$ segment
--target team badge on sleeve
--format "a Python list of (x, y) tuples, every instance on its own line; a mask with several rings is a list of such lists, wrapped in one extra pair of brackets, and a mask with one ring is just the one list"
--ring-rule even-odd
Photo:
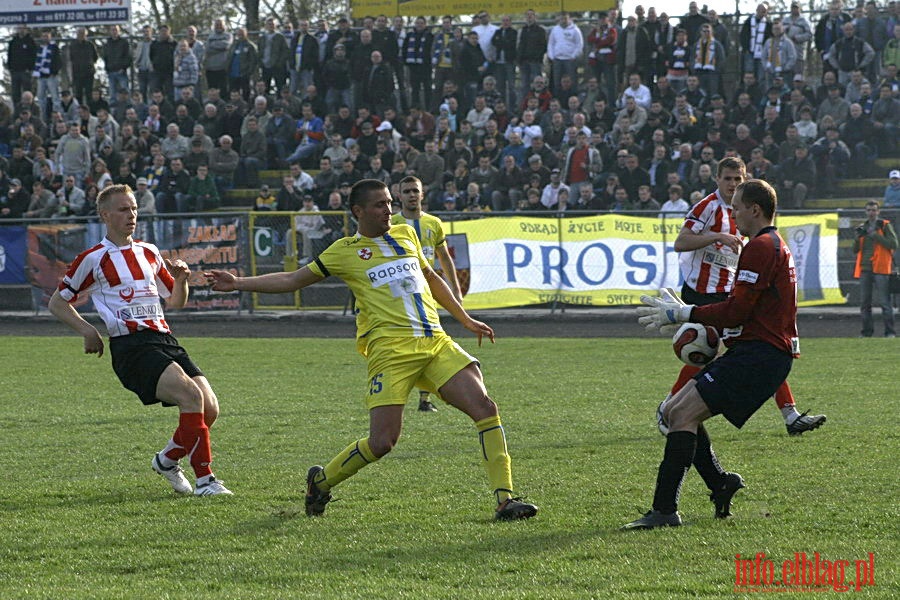
[(372, 251), (368, 248), (362, 248), (357, 251), (358, 256), (363, 260), (367, 260), (371, 259), (373, 255)]

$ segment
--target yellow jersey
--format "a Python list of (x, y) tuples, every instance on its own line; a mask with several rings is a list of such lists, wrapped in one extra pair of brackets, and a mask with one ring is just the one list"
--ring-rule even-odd
[(420, 219), (408, 219), (399, 212), (392, 215), (392, 223), (396, 225), (399, 224), (406, 224), (413, 227), (418, 237), (424, 256), (428, 261), (430, 266), (435, 267), (436, 256), (435, 249), (440, 246), (446, 244), (446, 240), (442, 222), (439, 218), (430, 214), (423, 212)]
[(393, 225), (382, 237), (370, 238), (358, 235), (337, 240), (308, 265), (311, 271), (322, 277), (334, 275), (344, 280), (355, 295), (358, 347), (362, 353), (370, 341), (381, 337), (432, 337), (439, 332), (443, 334), (437, 311), (438, 307), (424, 276), (424, 269), (427, 265), (416, 231), (408, 224)]

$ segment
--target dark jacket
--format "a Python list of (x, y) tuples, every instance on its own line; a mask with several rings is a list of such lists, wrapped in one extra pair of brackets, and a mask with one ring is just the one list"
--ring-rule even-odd
[(377, 49), (371, 44), (366, 45), (358, 44), (347, 55), (349, 58), (351, 74), (353, 80), (359, 82), (364, 81), (368, 75), (369, 69), (372, 65), (371, 60), (371, 53)]
[(240, 77), (252, 77), (256, 75), (259, 67), (259, 56), (257, 48), (253, 43), (248, 40), (235, 40), (229, 49), (228, 56), (228, 61), (226, 71), (230, 74), (231, 65), (236, 51), (241, 44), (245, 44), (240, 51)]
[(95, 65), (99, 57), (97, 50), (94, 44), (87, 40), (74, 40), (68, 46), (69, 59), (73, 72), (78, 73), (93, 73), (95, 70)]
[(108, 74), (112, 73), (124, 71), (131, 65), (131, 50), (129, 42), (124, 38), (120, 37), (114, 40), (110, 38), (103, 47), (102, 54)]
[(351, 80), (350, 63), (347, 59), (339, 60), (333, 58), (326, 61), (322, 70), (322, 79), (327, 89), (344, 90), (351, 88)]
[(299, 210), (302, 202), (302, 192), (301, 192), (295, 188), (291, 191), (284, 187), (282, 187), (278, 192), (276, 198), (277, 203), (276, 208), (279, 211), (294, 211)]
[(501, 28), (496, 31), (492, 38), (492, 44), (495, 49), (498, 60), (502, 52), (505, 56), (505, 63), (510, 64), (515, 63), (517, 59), (517, 43), (518, 33), (514, 28), (510, 27), (505, 29)]
[[(7, 60), (7, 66), (11, 72), (32, 71), (35, 65), (35, 57), (37, 52), (38, 46), (30, 34), (20, 35), (16, 34), (10, 39)], [(14, 99), (18, 102), (19, 99)]]
[(383, 62), (378, 65), (372, 65), (366, 73), (363, 83), (364, 87), (363, 92), (363, 97), (365, 101), (373, 105), (390, 103), (393, 99), (394, 87), (393, 73), (391, 68)]
[(0, 218), (8, 218), (13, 219), (22, 218), (23, 213), (27, 210), (30, 203), (30, 196), (24, 187), (20, 187), (16, 193), (8, 197), (6, 204), (0, 204), (0, 208), (9, 208), (10, 212), (6, 215), (0, 215)]
[(831, 19), (828, 14), (817, 23), (814, 34), (814, 38), (816, 47), (820, 53), (824, 53), (828, 51), (833, 44), (844, 37), (842, 30), (843, 25), (851, 20), (851, 16), (844, 12), (840, 12), (836, 19)]
[(640, 68), (646, 68), (649, 64), (653, 48), (649, 38), (645, 29), (637, 26), (634, 30), (624, 29), (619, 33), (616, 52), (617, 56), (617, 62), (620, 69), (625, 68), (628, 41), (631, 36), (637, 36), (636, 41), (635, 52), (636, 60), (634, 66)]
[(178, 44), (170, 37), (168, 41), (154, 40), (150, 45), (150, 59), (154, 72), (162, 74), (173, 74), (174, 70), (174, 54)]
[(175, 174), (171, 169), (167, 169), (157, 190), (159, 192), (164, 192), (168, 194), (179, 193), (188, 193), (191, 180), (191, 176), (186, 170), (182, 169), (179, 173)]
[[(397, 61), (399, 49), (397, 35), (394, 31), (387, 29), (382, 30), (374, 29), (371, 31), (373, 49), (381, 52), (383, 61), (392, 64)], [(400, 56), (401, 62), (403, 62), (404, 57)], [(410, 31), (410, 36), (414, 33)]]
[(536, 23), (533, 25), (525, 25), (521, 30), (518, 44), (517, 55), (520, 62), (541, 62), (546, 51), (547, 47), (547, 31), (540, 25)]
[(806, 184), (809, 194), (814, 190), (817, 178), (817, 171), (815, 163), (809, 155), (802, 160), (798, 161), (796, 157), (792, 157), (780, 164), (777, 170), (777, 182), (778, 186), (782, 186), (785, 180), (793, 181), (794, 185), (801, 183)]
[[(756, 34), (751, 32), (751, 20), (756, 15), (750, 15), (743, 23), (740, 34), (740, 39), (741, 49), (745, 52), (749, 52), (751, 45), (751, 36)], [(765, 29), (763, 37), (763, 42), (771, 36), (771, 28), (772, 30), (771, 20), (767, 19), (765, 25)]]
[(486, 61), (485, 56), (479, 44), (473, 45), (467, 42), (460, 53), (460, 67), (462, 74), (463, 80), (468, 83), (480, 83), (483, 77), (483, 72), (477, 70), (483, 66)]
[[(318, 68), (319, 44), (316, 38), (310, 34), (303, 36), (301, 61), (300, 70), (309, 70), (316, 71)], [(295, 36), (290, 48), (290, 56), (288, 60), (289, 68), (296, 71), (296, 50), (301, 36)]]

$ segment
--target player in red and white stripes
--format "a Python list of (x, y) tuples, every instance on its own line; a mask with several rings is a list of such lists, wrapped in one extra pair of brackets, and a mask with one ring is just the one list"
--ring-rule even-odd
[[(743, 245), (742, 237), (732, 217), (732, 197), (738, 185), (746, 179), (746, 166), (740, 158), (726, 157), (718, 163), (716, 179), (718, 189), (692, 207), (686, 216), (682, 229), (674, 243), (674, 250), (680, 253), (679, 258), (681, 272), (684, 282), (681, 291), (682, 300), (686, 303), (701, 306), (725, 300), (733, 287), (737, 264)], [(824, 415), (811, 415), (798, 413), (789, 384), (785, 381), (776, 391), (775, 401), (781, 411), (789, 434), (798, 435), (817, 428), (827, 420)], [(675, 394), (701, 370), (696, 367), (684, 365), (667, 399)], [(728, 336), (727, 330), (721, 334)], [(657, 414), (662, 411), (662, 403)]]
[[(179, 425), (167, 446), (153, 457), (151, 467), (166, 478), (176, 492), (203, 495), (231, 495), (230, 491), (213, 475), (209, 430), (219, 413), (218, 399), (203, 374), (172, 335), (163, 313), (160, 299), (166, 299), (167, 307), (180, 308), (187, 303), (189, 268), (185, 262), (164, 260), (155, 245), (133, 240), (137, 217), (137, 205), (133, 192), (124, 184), (105, 188), (98, 196), (97, 211), (107, 227), (106, 237), (98, 244), (82, 253), (73, 262), (49, 303), (50, 310), (58, 319), (83, 336), (85, 353), (103, 355), (104, 343), (97, 329), (81, 317), (72, 304), (83, 292), (90, 295), (107, 328), (113, 368), (125, 388), (134, 392), (145, 405), (161, 403), (165, 406), (178, 406), (180, 411)], [(179, 464), (179, 460), (187, 456), (196, 476), (196, 489), (192, 488)]]

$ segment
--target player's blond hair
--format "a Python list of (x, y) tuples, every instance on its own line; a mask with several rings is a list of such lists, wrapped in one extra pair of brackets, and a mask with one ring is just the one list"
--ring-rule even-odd
[(98, 194), (97, 201), (97, 210), (106, 209), (114, 196), (121, 194), (129, 196), (133, 199), (135, 199), (133, 190), (126, 184), (122, 184), (118, 185), (111, 185), (106, 187)]

